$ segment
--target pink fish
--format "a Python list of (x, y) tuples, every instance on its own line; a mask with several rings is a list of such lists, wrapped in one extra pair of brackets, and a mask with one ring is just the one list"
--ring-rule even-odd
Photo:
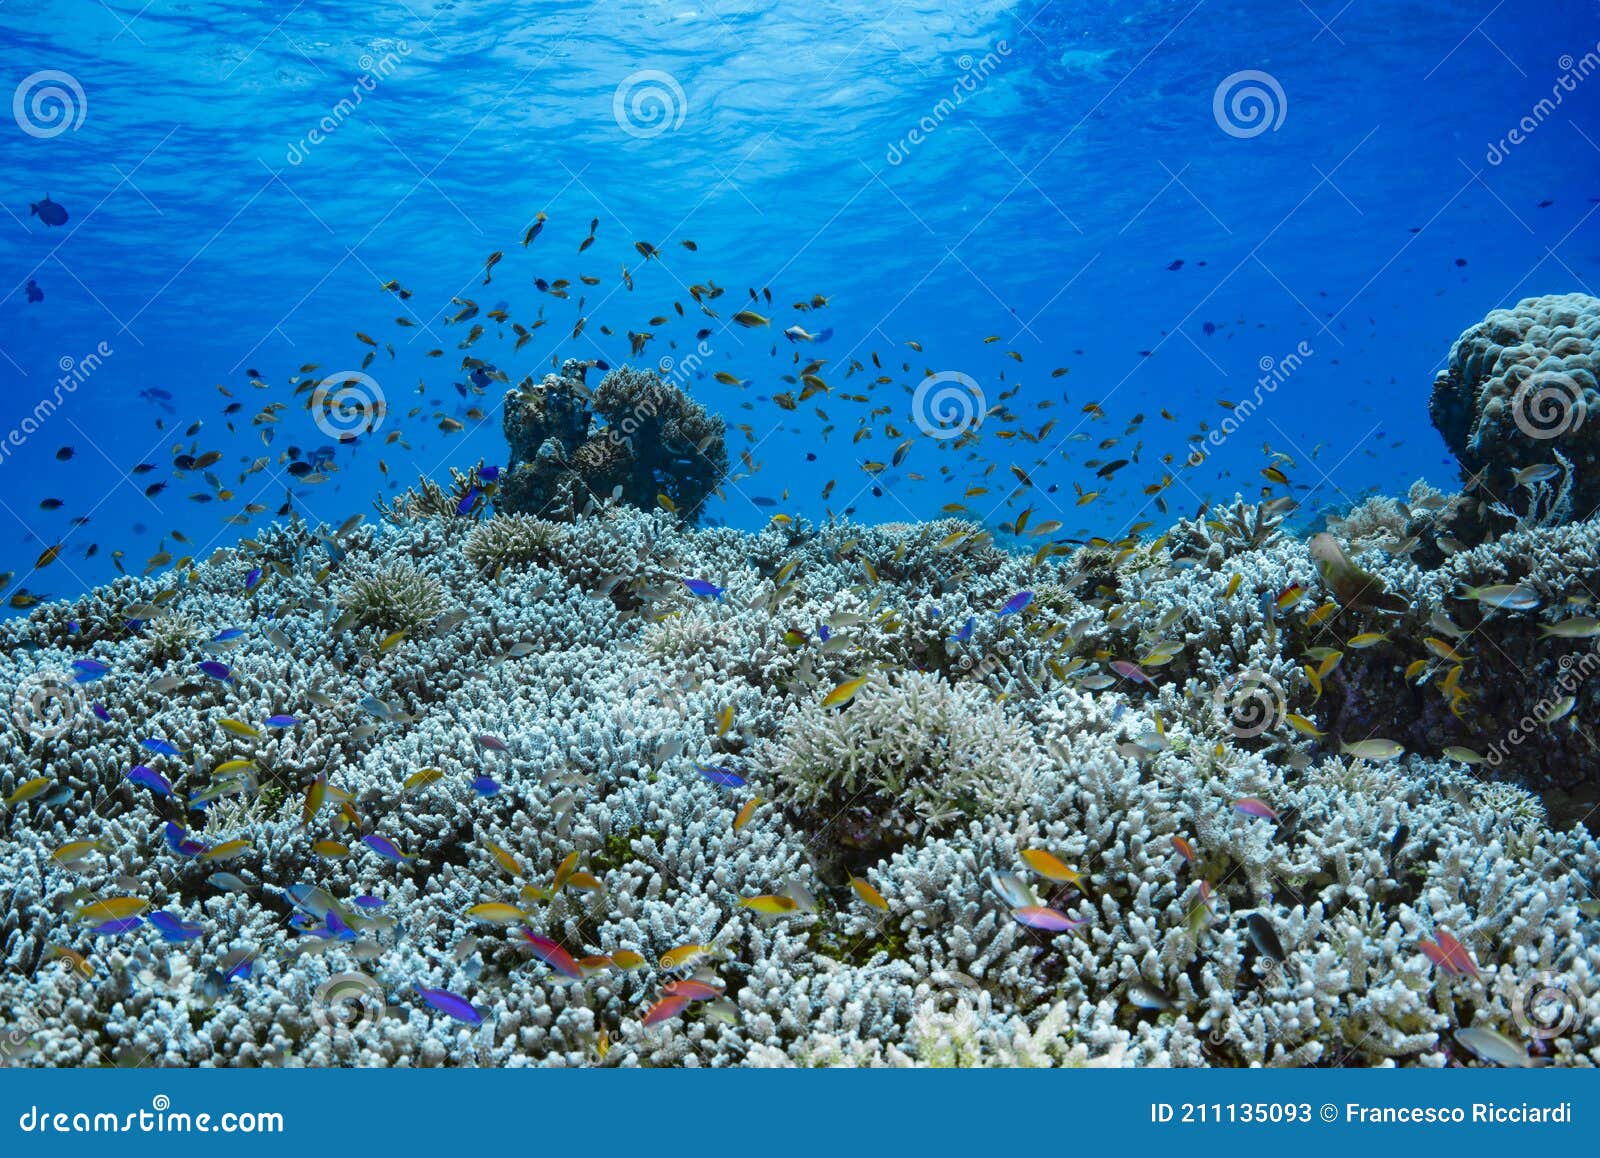
[(1139, 683), (1154, 687), (1154, 681), (1136, 664), (1130, 661), (1122, 660), (1113, 660), (1109, 665), (1111, 669), (1123, 678)]
[(658, 1001), (647, 1010), (643, 1018), (643, 1025), (652, 1026), (679, 1016), (690, 1003), (689, 997), (680, 994), (665, 997)]
[(1019, 923), (1032, 928), (1054, 932), (1070, 931), (1083, 927), (1087, 922), (1075, 920), (1052, 908), (1041, 906), (1025, 906), (1013, 910), (1012, 915)]
[(1437, 966), (1453, 976), (1478, 976), (1478, 970), (1466, 948), (1449, 933), (1441, 929), (1436, 932), (1436, 941), (1421, 940), (1416, 947)]
[(491, 734), (483, 734), (476, 737), (477, 743), (486, 750), (502, 753), (509, 752), (509, 748), (503, 740)]
[(1271, 820), (1275, 823), (1279, 821), (1278, 813), (1261, 800), (1253, 798), (1244, 798), (1234, 802), (1233, 808), (1242, 814), (1258, 818)]
[(691, 1001), (703, 1001), (713, 999), (721, 995), (722, 991), (719, 987), (698, 980), (688, 979), (671, 982), (664, 986), (662, 992), (664, 996), (675, 996), (684, 997)]
[(581, 980), (584, 975), (576, 960), (563, 948), (553, 940), (533, 933), (525, 928), (522, 931), (524, 937), (532, 947), (535, 954), (555, 971), (572, 979)]

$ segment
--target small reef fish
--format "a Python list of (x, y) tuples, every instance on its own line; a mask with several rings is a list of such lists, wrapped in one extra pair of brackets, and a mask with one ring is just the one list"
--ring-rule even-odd
[(1403, 745), (1394, 740), (1382, 738), (1374, 738), (1350, 743), (1340, 741), (1340, 752), (1345, 755), (1374, 762), (1381, 762), (1395, 759), (1404, 753)]
[(726, 590), (706, 580), (697, 578), (685, 578), (680, 581), (692, 594), (700, 598), (720, 599)]
[(418, 986), (413, 987), (418, 996), (432, 1008), (456, 1020), (475, 1026), (482, 1024), (483, 1015), (464, 997), (449, 991)]

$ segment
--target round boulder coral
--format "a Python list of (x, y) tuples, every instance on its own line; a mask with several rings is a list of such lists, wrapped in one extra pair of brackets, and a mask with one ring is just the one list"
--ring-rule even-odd
[(1518, 471), (1530, 466), (1559, 463), (1558, 455), (1573, 463), (1572, 514), (1586, 518), (1600, 502), (1600, 404), (1596, 375), (1600, 343), (1600, 299), (1575, 293), (1524, 299), (1511, 309), (1496, 310), (1461, 335), (1451, 351), (1448, 367), (1436, 376), (1429, 407), (1432, 420), (1468, 476), (1478, 476), (1476, 490), (1489, 500), (1517, 507)]

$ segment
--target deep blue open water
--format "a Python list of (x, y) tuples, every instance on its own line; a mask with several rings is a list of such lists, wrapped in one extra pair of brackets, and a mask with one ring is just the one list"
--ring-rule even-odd
[[(1600, 80), (1580, 76), (1600, 37), (1595, 3), (1064, 3), (243, 3), (56, 0), (0, 7), (0, 249), (0, 569), (30, 593), (68, 596), (161, 552), (202, 554), (291, 508), (336, 524), (390, 488), (504, 456), (499, 386), (465, 396), (457, 297), (547, 322), (519, 352), (490, 333), (469, 351), (517, 380), (567, 358), (677, 367), (677, 379), (732, 427), (730, 450), (750, 450), (757, 473), (732, 481), (706, 518), (754, 528), (779, 511), (816, 519), (847, 511), (866, 521), (925, 519), (958, 502), (996, 527), (1030, 504), (1070, 536), (1111, 535), (1159, 514), (1145, 488), (1174, 473), (1160, 497), (1176, 515), (1259, 487), (1264, 447), (1292, 455), (1302, 511), (1312, 514), (1425, 478), (1448, 487), (1457, 470), (1427, 420), (1427, 389), (1461, 329), (1526, 295), (1594, 289), (1600, 278)], [(307, 484), (285, 468), (331, 444), (288, 387), (302, 365), (353, 371), (374, 351), (367, 373), (388, 404), (383, 430), (337, 449), (325, 482)], [(928, 372), (968, 375), (991, 417), (960, 446), (919, 445), (898, 467), (871, 472), (912, 428), (906, 385)], [(825, 360), (831, 395), (780, 408), (796, 351)], [(1253, 394), (1265, 403), (1195, 466), (1189, 440)], [(870, 440), (850, 441), (868, 407), (838, 398), (869, 386), (874, 352), (888, 370)], [(773, 294), (767, 329), (729, 323), (751, 288)], [(710, 281), (727, 288), (714, 321), (696, 313), (687, 287)], [(172, 462), (218, 451), (210, 480)], [(69, 215), (54, 227), (29, 209), (47, 197)], [(797, 322), (827, 341), (791, 345), (779, 332)], [(572, 281), (566, 301), (537, 290), (533, 279)], [(541, 211), (546, 227), (526, 251), (518, 242)], [(1013, 463), (1036, 485), (1013, 498)], [(628, 330), (656, 335), (630, 358)], [(404, 303), (379, 287), (393, 278), (412, 292)], [(35, 558), (59, 543), (56, 563), (35, 573)], [(484, 286), (485, 258), (507, 253)]]

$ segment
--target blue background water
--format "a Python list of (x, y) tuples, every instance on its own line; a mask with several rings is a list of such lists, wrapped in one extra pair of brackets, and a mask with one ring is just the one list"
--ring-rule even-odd
[[(294, 489), (302, 512), (334, 522), (367, 507), (383, 486), (505, 455), (493, 389), (486, 422), (446, 437), (435, 426), (467, 405), (451, 387), (464, 328), (442, 325), (453, 294), (552, 320), (518, 356), (485, 341), (472, 351), (520, 378), (562, 355), (628, 361), (624, 332), (686, 297), (685, 285), (712, 277), (733, 292), (770, 285), (777, 303), (830, 295), (820, 315), (777, 310), (774, 330), (715, 329), (695, 395), (753, 433), (761, 472), (731, 488), (711, 517), (753, 527), (779, 508), (814, 517), (853, 506), (864, 519), (931, 518), (993, 461), (992, 491), (972, 506), (997, 522), (1031, 501), (1072, 534), (1114, 534), (1153, 513), (1142, 490), (1199, 425), (1226, 417), (1216, 399), (1250, 397), (1264, 360), (1311, 351), (1234, 437), (1166, 492), (1175, 513), (1258, 486), (1263, 444), (1293, 454), (1309, 509), (1456, 473), (1425, 415), (1429, 383), (1459, 331), (1499, 304), (1600, 284), (1600, 75), (1585, 81), (1497, 164), (1487, 154), (1600, 39), (1600, 10), (1588, 0), (1545, 4), (1405, 3), (1074, 3), (190, 3), (72, 2), (0, 6), (0, 99), (42, 69), (68, 72), (85, 94), (82, 125), (54, 136), (32, 135), (0, 111), (0, 441), (54, 391), (60, 364), (107, 344), (113, 353), (0, 463), (0, 566), (32, 590), (64, 595), (110, 576), (113, 547), (136, 572), (175, 527), (198, 554), (243, 532), (220, 518), (253, 498), (275, 509), (291, 483), (278, 466), (236, 484), (242, 462), (328, 441), (292, 403), (267, 450), (248, 420), (302, 363), (353, 369), (364, 353), (356, 329), (397, 345), (370, 368), (389, 399), (388, 428), (339, 459), (332, 482)], [(887, 457), (895, 440), (848, 441), (863, 407), (820, 398), (837, 428), (825, 444), (810, 402), (791, 414), (770, 403), (792, 354), (775, 327), (797, 321), (835, 334), (816, 348), (836, 393), (865, 386), (841, 367), (876, 350), (893, 366), (971, 373), (993, 406), (1003, 390), (1028, 430), (1059, 419), (1043, 444), (1000, 439), (996, 416), (970, 451), (926, 440), (871, 493), (861, 460)], [(1266, 71), (1283, 90), (1282, 124), (1252, 137), (1224, 131), (1212, 109), (1218, 84), (1240, 70)], [(146, 499), (194, 419), (235, 504), (190, 502), (208, 488), (194, 475)], [(615, 115), (618, 88), (645, 69), (671, 76), (669, 124), (626, 133)], [(1074, 506), (1072, 484), (1095, 489), (1085, 458), (1142, 412), (1142, 453), (1090, 506)], [(529, 282), (593, 273), (585, 337), (567, 341), (577, 311)], [(660, 326), (644, 361), (691, 349), (691, 323)], [(391, 277), (413, 290), (414, 329), (393, 326), (401, 304), (377, 287)], [(46, 228), (28, 207), (47, 193), (73, 214), (65, 228)], [(1039, 487), (1006, 509), (1008, 463), (1025, 465)], [(896, 384), (875, 396), (898, 429), (915, 433)], [(317, 145), (307, 135), (357, 90), (362, 98)], [(67, 545), (50, 571), (28, 574), (36, 554), (57, 541)], [(516, 244), (538, 210), (551, 221), (529, 252)], [(634, 240), (660, 244), (666, 260), (640, 267)], [(480, 285), (486, 254), (508, 252), (491, 286)], [(228, 432), (219, 384), (245, 405)], [(710, 380), (718, 368), (751, 380), (744, 392)], [(170, 414), (139, 395), (153, 386), (172, 393)], [(590, 217), (600, 218), (599, 242), (577, 257)], [(635, 268), (635, 292), (618, 291), (620, 265)], [(124, 472), (140, 460), (162, 468), (134, 480)]]

